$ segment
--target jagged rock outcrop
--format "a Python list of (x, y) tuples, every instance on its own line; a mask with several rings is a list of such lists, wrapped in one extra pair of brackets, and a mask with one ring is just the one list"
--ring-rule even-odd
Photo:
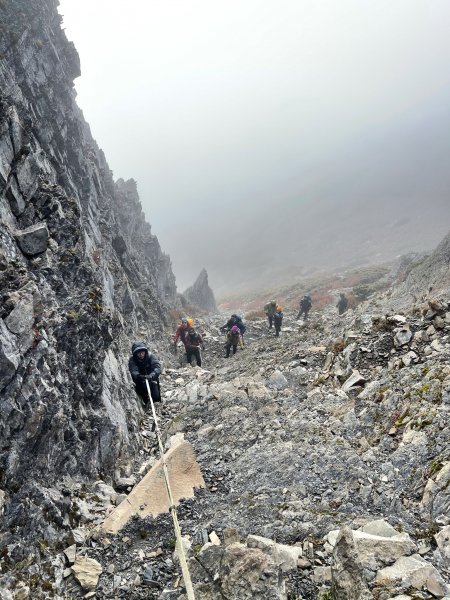
[(217, 312), (217, 307), (214, 294), (208, 283), (208, 275), (206, 270), (204, 267), (193, 285), (183, 292), (183, 296), (187, 302), (189, 304), (212, 313)]
[(130, 386), (125, 362), (135, 330), (154, 344), (162, 337), (166, 309), (177, 302), (175, 281), (168, 256), (164, 255), (142, 212), (134, 180), (114, 182), (102, 151), (98, 148), (75, 100), (73, 80), (81, 74), (77, 52), (62, 30), (56, 0), (11, 0), (0, 3), (0, 218), (0, 488), (3, 516), (0, 546), (10, 548), (2, 558), (13, 563), (32, 551), (32, 545), (26, 548), (14, 544), (15, 539), (45, 540), (48, 545), (59, 537), (57, 529), (69, 532), (83, 517), (72, 512), (66, 491), (90, 478), (105, 477), (111, 481), (129, 470), (142, 444), (138, 429), (140, 411)]

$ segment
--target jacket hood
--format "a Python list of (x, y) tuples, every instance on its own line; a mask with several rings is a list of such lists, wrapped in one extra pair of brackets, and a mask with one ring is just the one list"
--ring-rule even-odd
[(143, 342), (134, 342), (132, 346), (132, 354), (135, 355), (138, 351), (143, 350), (145, 350), (148, 354), (148, 349), (145, 343)]

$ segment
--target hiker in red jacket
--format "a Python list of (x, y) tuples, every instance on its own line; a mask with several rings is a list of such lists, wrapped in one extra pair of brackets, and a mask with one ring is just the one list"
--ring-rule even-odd
[(182, 342), (185, 346), (185, 339), (190, 325), (187, 318), (183, 318), (182, 320), (181, 318), (181, 323), (177, 328), (174, 338), (174, 342), (175, 348), (176, 348), (178, 340), (181, 339)]

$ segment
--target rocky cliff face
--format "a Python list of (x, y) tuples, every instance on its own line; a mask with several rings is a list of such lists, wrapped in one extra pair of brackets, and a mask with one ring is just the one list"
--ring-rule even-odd
[[(164, 255), (142, 212), (134, 181), (114, 183), (103, 153), (98, 148), (75, 101), (73, 81), (81, 72), (77, 53), (61, 29), (56, 0), (11, 0), (0, 3), (0, 294), (0, 507), (5, 524), (0, 535), (0, 547), (15, 539), (7, 531), (51, 541), (55, 536), (55, 528), (70, 528), (66, 488), (72, 480), (125, 474), (141, 444), (138, 434), (139, 411), (130, 385), (125, 363), (133, 335), (155, 342), (161, 338), (166, 309), (177, 302), (175, 281), (168, 256)], [(13, 547), (6, 553), (8, 560), (14, 560)]]
[(411, 271), (406, 281), (406, 287), (413, 293), (419, 295), (425, 291), (434, 293), (434, 295), (440, 292), (448, 293), (450, 286), (450, 231), (433, 252)]
[(203, 268), (194, 284), (183, 293), (184, 298), (187, 303), (212, 313), (217, 311), (217, 307), (214, 294), (208, 283), (208, 275), (206, 269)]

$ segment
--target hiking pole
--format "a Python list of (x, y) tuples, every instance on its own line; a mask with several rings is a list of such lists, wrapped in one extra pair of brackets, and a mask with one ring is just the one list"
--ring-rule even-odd
[[(170, 512), (172, 517), (179, 553), (179, 558), (184, 582), (188, 600), (195, 600), (195, 597), (189, 570), (183, 546), (182, 537), (182, 533), (179, 524), (175, 505), (169, 479), (168, 469), (164, 453), (164, 448), (162, 443), (161, 434), (154, 404), (152, 397), (148, 380), (146, 379), (146, 385), (153, 416), (162, 464), (165, 483), (170, 505)], [(160, 387), (159, 380), (157, 380), (158, 389), (160, 394)]]

